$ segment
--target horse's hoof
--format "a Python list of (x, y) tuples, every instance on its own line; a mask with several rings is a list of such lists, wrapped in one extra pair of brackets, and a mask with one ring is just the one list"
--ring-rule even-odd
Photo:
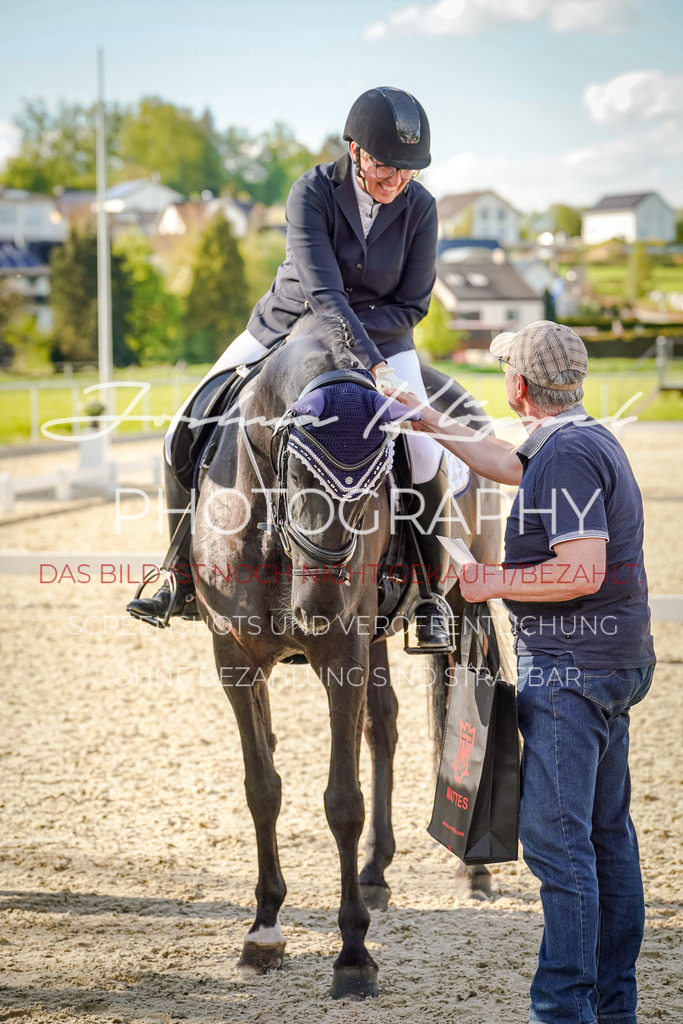
[(375, 998), (379, 995), (377, 980), (378, 976), (378, 968), (374, 966), (365, 966), (363, 967), (345, 967), (335, 968), (332, 986), (329, 993), (332, 999), (341, 999), (345, 998), (357, 1001), (363, 1000), (368, 997)]
[(460, 870), (456, 873), (454, 889), (456, 895), (463, 896), (482, 901), (486, 900), (491, 898), (491, 876), (487, 869), (480, 872), (472, 873), (470, 869), (465, 868), (464, 870)]
[(387, 911), (391, 896), (391, 891), (389, 887), (384, 885), (361, 883), (360, 887), (363, 900), (369, 910)]
[(243, 951), (238, 966), (238, 970), (243, 976), (262, 975), (282, 967), (285, 947), (285, 942), (260, 943), (246, 940), (243, 945)]

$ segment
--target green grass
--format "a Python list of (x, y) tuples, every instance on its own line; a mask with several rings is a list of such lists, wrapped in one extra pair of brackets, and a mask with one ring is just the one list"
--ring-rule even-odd
[[(598, 418), (613, 416), (640, 391), (645, 396), (651, 395), (657, 384), (657, 378), (654, 372), (598, 374), (590, 371), (584, 387), (584, 405), (589, 414)], [(478, 373), (454, 367), (454, 363), (445, 361), (436, 364), (440, 370), (453, 376), (480, 401), (484, 401), (487, 413), (495, 419), (512, 415), (506, 400), (503, 375), (499, 372), (491, 373)], [(666, 420), (683, 421), (683, 395), (669, 392), (659, 395), (641, 412), (637, 413), (639, 420), (648, 421)], [(626, 418), (632, 414), (631, 407), (625, 413)], [(679, 377), (683, 381), (683, 372)]]
[[(611, 297), (620, 296), (626, 296), (628, 288), (628, 265), (624, 264), (585, 264), (588, 285), (595, 294)], [(663, 292), (683, 292), (683, 266), (660, 266), (654, 265), (647, 281), (647, 291), (659, 290)]]
[[(205, 367), (195, 367), (181, 378), (176, 386), (155, 384), (155, 380), (170, 379), (173, 375), (168, 367), (155, 367), (142, 370), (115, 371), (115, 382), (148, 383), (152, 385), (147, 397), (139, 397), (125, 421), (118, 426), (117, 434), (138, 434), (145, 430), (164, 431), (168, 422), (164, 417), (171, 417), (205, 371)], [(53, 387), (38, 390), (38, 414), (40, 423), (45, 424), (54, 419), (66, 419), (83, 415), (82, 403), (92, 396), (84, 395), (83, 389), (98, 382), (94, 374), (83, 374), (74, 378), (76, 400), (72, 401), (72, 382), (55, 377), (49, 379)], [(0, 443), (24, 443), (30, 439), (30, 410), (28, 382), (25, 389), (0, 391)], [(114, 403), (113, 412), (120, 416), (141, 390), (133, 387), (119, 387), (110, 392)], [(49, 428), (53, 432), (68, 436), (76, 432), (69, 423)], [(156, 417), (156, 421), (141, 422), (139, 416)], [(46, 440), (42, 434), (38, 440)]]

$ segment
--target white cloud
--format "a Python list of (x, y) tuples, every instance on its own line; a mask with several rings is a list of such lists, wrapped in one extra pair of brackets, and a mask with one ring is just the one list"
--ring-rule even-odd
[(555, 2), (550, 1), (548, 7), (549, 23), (552, 30), (558, 33), (569, 33), (576, 32), (606, 34), (617, 34), (627, 31), (633, 27), (632, 11), (634, 6), (633, 0), (559, 0)]
[(412, 4), (392, 10), (385, 19), (371, 23), (362, 34), (367, 41), (377, 41), (392, 35), (424, 35), (466, 37), (480, 34), (500, 26), (544, 20), (551, 30), (558, 33), (587, 32), (612, 34), (625, 31), (631, 27), (631, 13), (636, 0), (439, 0), (428, 5)]
[(668, 75), (656, 70), (639, 70), (619, 76), (605, 83), (589, 85), (584, 92), (584, 102), (593, 120), (612, 127), (615, 133), (612, 137), (586, 146), (577, 146), (550, 157), (518, 158), (505, 155), (483, 157), (470, 152), (461, 154), (427, 172), (424, 179), (436, 196), (474, 190), (493, 189), (524, 210), (540, 210), (557, 201), (577, 205), (592, 204), (604, 194), (655, 190), (675, 206), (683, 206), (683, 74)]
[(5, 120), (0, 120), (0, 170), (5, 166), (8, 160), (18, 152), (20, 140), (20, 132), (13, 122)]
[(666, 75), (656, 70), (640, 70), (621, 75), (606, 83), (589, 85), (584, 92), (584, 100), (594, 121), (605, 124), (632, 121), (645, 121), (677, 116), (683, 123), (683, 75)]
[(503, 155), (484, 157), (470, 152), (461, 154), (425, 173), (425, 184), (438, 197), (446, 194), (491, 189), (523, 210), (542, 210), (555, 201), (576, 205), (590, 205), (606, 193), (657, 190), (673, 205), (683, 205), (683, 181), (680, 174), (680, 166), (683, 155), (683, 132), (674, 120), (666, 120), (657, 126), (649, 125), (594, 145), (574, 148), (552, 157), (513, 158)]

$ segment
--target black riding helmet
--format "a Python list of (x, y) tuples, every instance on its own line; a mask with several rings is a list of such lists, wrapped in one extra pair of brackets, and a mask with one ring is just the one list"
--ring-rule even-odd
[(420, 170), (431, 163), (429, 122), (422, 106), (410, 93), (391, 87), (379, 87), (365, 92), (354, 102), (347, 119), (343, 136), (346, 141), (353, 141), (379, 162), (400, 169)]

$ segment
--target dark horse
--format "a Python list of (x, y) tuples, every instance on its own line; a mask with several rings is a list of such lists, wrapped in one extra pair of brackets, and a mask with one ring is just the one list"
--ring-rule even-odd
[[(391, 516), (386, 486), (376, 487), (341, 505), (320, 499), (320, 482), (307, 467), (287, 450), (289, 411), (309, 384), (330, 371), (362, 369), (340, 320), (308, 315), (297, 324), (288, 341), (269, 357), (259, 375), (240, 397), (239, 419), (225, 425), (202, 486), (196, 510), (193, 555), (200, 608), (213, 634), (216, 665), (237, 719), (244, 755), (246, 796), (255, 825), (258, 853), (257, 911), (244, 943), (241, 966), (261, 972), (281, 965), (285, 944), (277, 915), (287, 893), (277, 850), (276, 825), (281, 803), (281, 781), (274, 764), (275, 737), (272, 730), (267, 680), (277, 662), (302, 655), (319, 676), (328, 696), (331, 727), (329, 781), (324, 796), (326, 816), (340, 853), (341, 901), (338, 919), (343, 946), (334, 966), (332, 997), (377, 995), (377, 967), (363, 943), (370, 920), (368, 906), (386, 906), (389, 891), (384, 876), (395, 850), (391, 819), (392, 760), (397, 737), (397, 700), (389, 681), (386, 640), (373, 640), (372, 631), (353, 629), (353, 622), (375, 622), (378, 610), (378, 587), (373, 573), (364, 574), (361, 567), (378, 565), (389, 548)], [(480, 562), (498, 562), (497, 495), (475, 476), (459, 503), (458, 531)], [(364, 868), (358, 873), (358, 846), (364, 820), (364, 803), (359, 782), (359, 754), (363, 731), (372, 751), (372, 816)], [(439, 748), (445, 705), (445, 655), (435, 659), (442, 683), (433, 688), (435, 739)], [(453, 380), (438, 405), (444, 409), (470, 401), (466, 414), (487, 422), (480, 409)], [(383, 419), (395, 419), (400, 407), (377, 394), (370, 380), (372, 402), (386, 405)], [(456, 584), (449, 595), (456, 627), (465, 608)], [(365, 423), (349, 422), (340, 425), (362, 445)], [(432, 392), (448, 383), (448, 378), (426, 370)], [(477, 535), (473, 532), (478, 513), (490, 515)], [(360, 373), (352, 387), (366, 388)]]

